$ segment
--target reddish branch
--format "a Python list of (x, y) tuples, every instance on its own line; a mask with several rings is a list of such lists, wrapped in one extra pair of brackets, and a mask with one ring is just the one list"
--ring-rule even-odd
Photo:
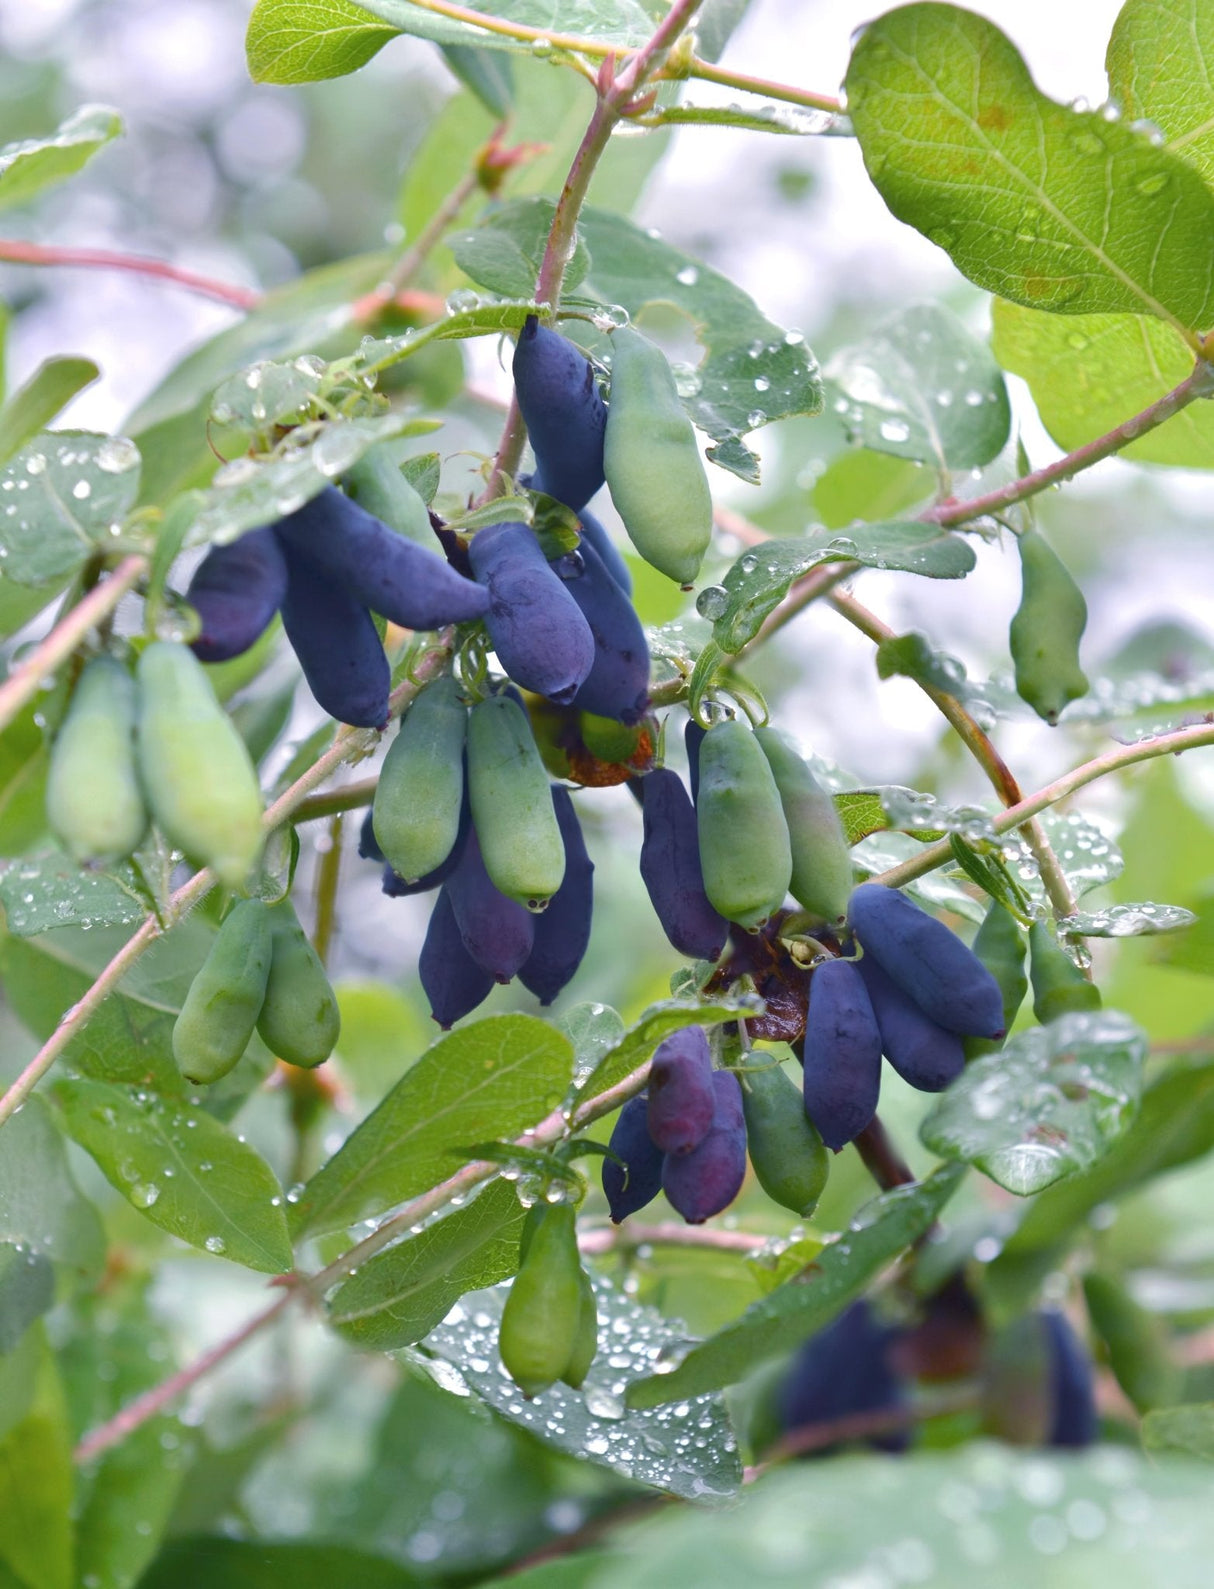
[(0, 261), (41, 266), (71, 266), (121, 270), (162, 280), (244, 311), (252, 310), (260, 303), (262, 295), (257, 290), (219, 281), (159, 260), (102, 249), (44, 245), (14, 240), (0, 240)]

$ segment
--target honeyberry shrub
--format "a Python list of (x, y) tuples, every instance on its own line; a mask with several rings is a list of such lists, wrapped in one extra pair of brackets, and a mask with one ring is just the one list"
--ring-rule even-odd
[[(878, 16), (854, 42), (842, 93), (749, 78), (726, 64), (743, 3), (304, 6), (259, 0), (248, 23), (251, 77), (344, 94), (377, 51), (440, 51), (461, 82), (404, 171), (399, 246), (322, 265), (262, 294), (228, 291), (241, 319), (188, 355), (110, 436), (62, 420), (97, 368), (69, 351), (46, 360), (0, 409), (5, 1036), (0, 1124), (0, 1574), (17, 1586), (482, 1582), (521, 1565), (520, 1582), (968, 1582), (982, 1569), (1015, 1583), (1057, 1556), (1058, 1581), (1197, 1582), (1207, 1540), (1206, 1151), (1211, 1141), (1210, 638), (1170, 618), (1168, 568), (1185, 551), (1186, 499), (1141, 469), (1088, 499), (1050, 490), (1111, 456), (1178, 471), (1208, 468), (1211, 6), (1128, 0), (1108, 40), (1109, 101), (1096, 110), (1043, 96), (1013, 42), (980, 14), (923, 3)], [(712, 147), (720, 126), (807, 143), (807, 170), (853, 139), (877, 195), (957, 267), (944, 302), (847, 303), (806, 341), (705, 260), (628, 218), (669, 126)], [(0, 195), (25, 231), (114, 158), (120, 113), (85, 105), (0, 156)], [(925, 753), (896, 724), (920, 697), (941, 725)], [(507, 411), (476, 386), (495, 352), (518, 388)], [(2, 257), (65, 264), (66, 248), (15, 242)], [(1005, 374), (1028, 383), (1014, 416)], [(1133, 595), (1138, 628), (1111, 621)]]

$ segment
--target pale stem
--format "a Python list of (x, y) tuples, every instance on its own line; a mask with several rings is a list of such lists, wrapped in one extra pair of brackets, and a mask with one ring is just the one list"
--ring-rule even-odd
[(113, 613), (123, 598), (148, 571), (147, 559), (139, 554), (123, 558), (111, 574), (66, 614), (0, 686), (0, 729), (6, 727), (29, 701), (35, 697), (47, 679), (71, 656), (94, 628)]
[(688, 73), (689, 77), (836, 115), (842, 113), (843, 107), (839, 98), (775, 81), (733, 71), (693, 56)]
[(120, 270), (162, 280), (244, 311), (250, 311), (260, 303), (262, 294), (256, 290), (218, 281), (158, 260), (103, 249), (67, 247), (0, 239), (0, 261), (39, 266), (87, 267)]
[(670, 1222), (653, 1225), (637, 1224), (631, 1221), (624, 1225), (591, 1228), (578, 1233), (578, 1249), (587, 1256), (600, 1256), (617, 1250), (631, 1250), (645, 1246), (668, 1246), (703, 1249), (745, 1254), (754, 1253), (768, 1244), (770, 1236), (735, 1230), (717, 1229), (706, 1225), (692, 1226)]

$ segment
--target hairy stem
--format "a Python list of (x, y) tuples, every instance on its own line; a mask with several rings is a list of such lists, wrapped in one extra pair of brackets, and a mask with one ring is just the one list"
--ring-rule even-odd
[(1194, 401), (1214, 395), (1214, 366), (1202, 360), (1185, 380), (1139, 413), (1123, 422), (1104, 435), (1068, 453), (1053, 463), (978, 497), (961, 502), (946, 502), (927, 509), (918, 515), (921, 520), (949, 526), (963, 523), (1001, 510), (1071, 478), (1124, 448), (1139, 437), (1156, 428)]
[(69, 611), (0, 686), (0, 729), (6, 727), (23, 707), (39, 692), (45, 680), (67, 661), (92, 630), (107, 619), (148, 570), (147, 559), (138, 554), (125, 557), (109, 576)]
[[(998, 814), (992, 824), (996, 833), (1004, 833), (1023, 825), (1027, 820), (1058, 803), (1086, 785), (1123, 768), (1164, 755), (1179, 754), (1189, 750), (1214, 745), (1214, 722), (1207, 721), (1117, 748), (1080, 766)], [(925, 846), (919, 854), (872, 879), (891, 887), (901, 887), (952, 860), (952, 850), (948, 839)]]
[(379, 780), (377, 775), (343, 784), (335, 789), (321, 794), (312, 796), (302, 802), (295, 812), (293, 820), (297, 824), (329, 817), (335, 814), (365, 807), (373, 801)]
[(5, 239), (0, 241), (0, 261), (42, 266), (86, 267), (121, 270), (167, 281), (194, 293), (214, 299), (241, 310), (250, 311), (260, 303), (262, 294), (256, 290), (218, 281), (158, 260), (104, 249), (67, 247)]
[[(163, 919), (150, 914), (102, 971), (84, 996), (64, 1014), (54, 1032), (0, 1099), (0, 1126), (17, 1110), (51, 1066), (149, 946), (207, 894), (216, 881), (208, 867), (195, 874), (171, 896)], [(346, 760), (367, 750), (376, 742), (376, 731), (342, 726), (328, 749), (263, 813), (263, 826), (268, 833), (290, 819), (298, 806)], [(390, 716), (398, 715), (426, 683), (444, 669), (453, 653), (453, 634), (447, 629), (417, 664), (412, 677), (395, 690), (390, 699)]]

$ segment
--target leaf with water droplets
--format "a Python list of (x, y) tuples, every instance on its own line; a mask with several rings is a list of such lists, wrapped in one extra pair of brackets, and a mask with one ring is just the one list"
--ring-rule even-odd
[(261, 361), (225, 380), (213, 394), (210, 417), (214, 423), (222, 425), (236, 424), (253, 433), (271, 432), (275, 426), (297, 424), (312, 412), (312, 400), (320, 390), (327, 367), (318, 357), (304, 355), (292, 361)]
[(1126, 116), (1150, 141), (1163, 144), (1196, 168), (1209, 181), (1214, 180), (1214, 35), (1214, 15), (1209, 6), (1192, 0), (1125, 0), (1114, 22), (1106, 54), (1110, 90)]
[(936, 465), (940, 470), (969, 470), (989, 463), (1004, 448), (1010, 428), (1010, 407), (1003, 376), (987, 345), (971, 334), (951, 312), (935, 303), (910, 306), (878, 324), (862, 340), (837, 350), (824, 370), (832, 406), (852, 440), (876, 451)]
[(611, 1047), (602, 1055), (581, 1085), (577, 1095), (579, 1102), (590, 1099), (614, 1086), (650, 1058), (659, 1043), (674, 1032), (690, 1025), (711, 1026), (734, 1020), (739, 1011), (754, 1011), (754, 1001), (743, 997), (705, 1004), (686, 999), (672, 999), (650, 1006), (638, 1021)]
[(4, 1126), (4, 1148), (0, 1156), (0, 1241), (58, 1265), (76, 1281), (95, 1279), (102, 1268), (105, 1252), (105, 1234), (95, 1208), (81, 1194), (72, 1175), (62, 1137), (43, 1098), (36, 1094)]
[(576, 1391), (557, 1383), (527, 1403), (511, 1380), (500, 1371), (497, 1337), (506, 1288), (470, 1294), (424, 1342), (424, 1347), (457, 1371), (462, 1381), (502, 1415), (553, 1447), (620, 1475), (692, 1501), (714, 1502), (735, 1493), (742, 1479), (734, 1434), (723, 1402), (714, 1396), (674, 1396), (677, 1405), (643, 1413), (627, 1406), (628, 1389), (686, 1345), (678, 1328), (652, 1308), (642, 1307), (597, 1276), (593, 1280), (598, 1316), (598, 1353), (582, 1388)]
[(1199, 918), (1193, 912), (1180, 906), (1150, 902), (1116, 904), (1098, 911), (1074, 913), (1061, 924), (1069, 934), (1088, 937), (1119, 938), (1174, 932), (1194, 925)]
[(1192, 342), (1214, 319), (1214, 281), (1208, 269), (1214, 198), (1196, 170), (1111, 114), (1061, 105), (1039, 92), (1013, 43), (988, 20), (950, 5), (913, 4), (888, 12), (866, 28), (855, 46), (845, 82), (848, 106), (870, 176), (893, 213), (948, 251), (956, 267), (980, 286), (1029, 307), (1075, 314), (1102, 312), (1149, 314), (1172, 324)]
[(556, 1024), (569, 1038), (575, 1050), (575, 1076), (580, 1082), (586, 1078), (605, 1054), (622, 1040), (625, 1034), (625, 1025), (619, 1013), (609, 1006), (594, 1002), (574, 1005), (557, 1018)]
[(49, 136), (10, 143), (0, 147), (0, 209), (27, 202), (38, 192), (75, 174), (102, 148), (124, 130), (118, 111), (103, 105), (86, 105), (78, 109)]
[(516, 1273), (525, 1211), (511, 1182), (501, 1180), (490, 1183), (467, 1208), (456, 1210), (360, 1265), (356, 1274), (342, 1282), (327, 1301), (328, 1322), (341, 1335), (362, 1349), (387, 1350), (413, 1344), (435, 1328), (464, 1293), (494, 1284)]
[(38, 585), (74, 571), (98, 551), (115, 549), (125, 519), (138, 495), (141, 456), (130, 441), (87, 432), (64, 431), (39, 435), (0, 470), (0, 573), (21, 584)]
[(93, 1158), (112, 1185), (149, 1220), (191, 1245), (267, 1274), (290, 1270), (292, 1258), (281, 1191), (272, 1172), (260, 1155), (211, 1116), (176, 1099), (166, 1099), (140, 1088), (82, 1079), (63, 1079), (54, 1085), (53, 1096), (62, 1113), (65, 1129)]
[(1097, 1162), (1130, 1126), (1138, 1107), (1147, 1042), (1141, 1030), (1122, 1012), (1107, 1010), (1067, 1015), (1011, 1037), (1002, 1049), (974, 1061), (934, 1106), (922, 1124), (920, 1136), (928, 1149), (944, 1157), (974, 1164), (1007, 1190), (1025, 1197)]
[(723, 578), (727, 600), (714, 622), (714, 639), (724, 652), (735, 655), (757, 634), (763, 622), (788, 593), (792, 584), (819, 564), (848, 560), (872, 567), (913, 573), (932, 578), (963, 578), (974, 566), (974, 553), (966, 540), (933, 524), (912, 520), (853, 524), (843, 533), (818, 529), (803, 537), (774, 538), (741, 554)]
[(71, 357), (53, 357), (44, 360), (27, 380), (9, 396), (0, 409), (0, 463), (5, 463), (23, 446), (49, 425), (79, 391), (99, 378), (100, 370), (91, 360)]
[(481, 1139), (517, 1136), (537, 1124), (558, 1105), (569, 1087), (574, 1053), (567, 1038), (544, 1021), (526, 1014), (491, 1016), (440, 1038), (411, 1068), (307, 1184), (291, 1212), (295, 1233), (334, 1230), (385, 1210), (432, 1187), (450, 1176), (457, 1166), (451, 1151)]
[(634, 1382), (627, 1395), (630, 1407), (653, 1407), (733, 1384), (750, 1374), (760, 1363), (789, 1351), (832, 1320), (869, 1285), (873, 1277), (929, 1230), (964, 1176), (963, 1166), (947, 1164), (920, 1183), (899, 1187), (872, 1200), (860, 1210), (848, 1231), (822, 1249), (804, 1278), (788, 1281), (749, 1306), (741, 1316), (708, 1339), (697, 1344), (666, 1374), (659, 1365), (653, 1376)]
[[(459, 266), (471, 280), (503, 296), (524, 299), (533, 295), (555, 209), (552, 199), (536, 198), (518, 201), (493, 209), (484, 224), (450, 234), (445, 240)], [(589, 269), (590, 255), (579, 234), (566, 264), (563, 289), (568, 294), (580, 284)]]
[(106, 873), (82, 868), (58, 848), (35, 853), (9, 863), (0, 876), (0, 902), (4, 907), (8, 929), (25, 938), (71, 924), (91, 927), (139, 922), (147, 915), (152, 903), (133, 866), (123, 864)]

